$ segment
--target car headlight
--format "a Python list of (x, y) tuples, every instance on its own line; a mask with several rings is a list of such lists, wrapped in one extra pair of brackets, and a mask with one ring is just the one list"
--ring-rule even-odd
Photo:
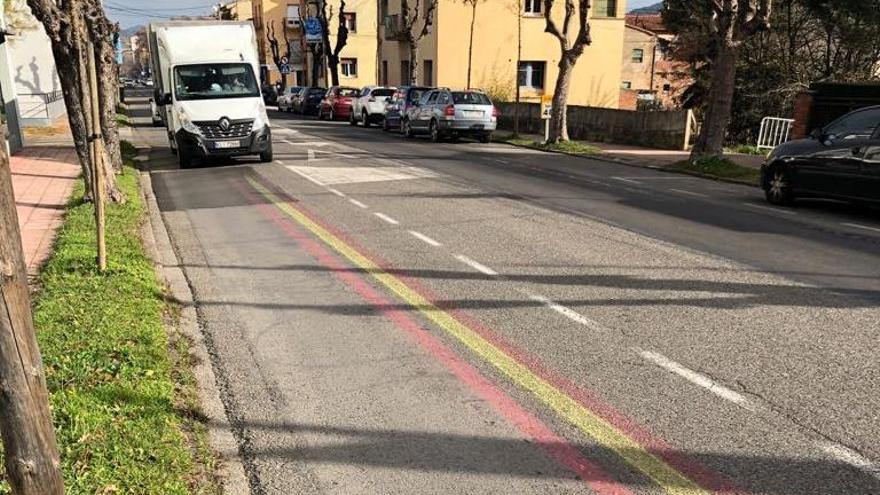
[(178, 114), (181, 126), (187, 132), (201, 136), (202, 134), (201, 130), (193, 123), (185, 113), (179, 112)]
[(265, 109), (260, 109), (257, 114), (257, 116), (254, 121), (253, 130), (259, 130), (265, 127), (269, 127), (269, 119)]

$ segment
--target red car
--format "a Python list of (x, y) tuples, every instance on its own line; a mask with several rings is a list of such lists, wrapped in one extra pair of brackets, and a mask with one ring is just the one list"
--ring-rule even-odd
[(337, 86), (330, 87), (319, 105), (318, 116), (319, 119), (339, 120), (347, 120), (349, 119), (354, 101), (359, 95), (359, 90), (351, 87)]

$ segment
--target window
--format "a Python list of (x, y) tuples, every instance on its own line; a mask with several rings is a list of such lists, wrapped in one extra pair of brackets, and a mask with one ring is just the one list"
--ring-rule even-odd
[(631, 59), (633, 63), (643, 63), (644, 59), (644, 50), (640, 48), (636, 49), (633, 49)]
[(423, 84), (430, 86), (433, 84), (434, 77), (433, 72), (433, 60), (424, 60), (423, 80)]
[(440, 93), (437, 99), (436, 103), (442, 105), (449, 104), (449, 94), (444, 92)]
[(616, 17), (617, 4), (617, 0), (595, 0), (593, 7), (593, 18), (601, 18), (603, 17), (610, 18)]
[(231, 64), (206, 64), (182, 65), (174, 67), (175, 95), (177, 99), (182, 101), (204, 99), (252, 97), (261, 95), (250, 64), (233, 63)]
[(625, 89), (631, 89), (632, 87), (632, 82), (630, 81), (623, 81), (621, 85), (622, 88)]
[(388, 0), (381, 0), (380, 5), (380, 14), (381, 18), (385, 18), (388, 14), (388, 8), (389, 4)]
[(671, 84), (667, 83), (666, 83), (664, 84), (663, 85), (663, 91), (667, 92), (671, 91)]
[(356, 13), (344, 13), (344, 22), (346, 27), (350, 33), (356, 33), (357, 31)]
[(423, 96), (422, 103), (425, 104), (430, 104), (436, 101), (437, 98), (439, 94), (440, 93), (436, 91), (432, 91)]
[(357, 77), (357, 58), (342, 58), (340, 62), (341, 74), (344, 77)]
[(525, 15), (537, 15), (541, 13), (541, 4), (542, 0), (524, 0), (524, 6), (523, 11)]
[(880, 123), (880, 110), (876, 109), (871, 109), (853, 113), (840, 118), (824, 129), (824, 133), (833, 139), (844, 139), (867, 138), (871, 136)]
[(383, 60), (382, 62), (381, 71), (381, 77), (382, 85), (387, 86), (389, 78), (388, 77), (388, 64), (387, 60)]
[(410, 66), (408, 60), (404, 60), (400, 62), (401, 72), (400, 79), (401, 81), (401, 85), (408, 85), (411, 83), (410, 78)]
[(491, 103), (489, 99), (484, 93), (467, 91), (452, 92), (453, 100), (455, 104), (490, 105)]
[(520, 87), (536, 89), (544, 89), (545, 69), (546, 62), (540, 61), (524, 61), (520, 63), (518, 73), (518, 80)]

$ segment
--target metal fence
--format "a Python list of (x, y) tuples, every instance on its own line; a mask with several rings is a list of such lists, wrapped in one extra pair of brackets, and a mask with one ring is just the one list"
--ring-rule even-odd
[(58, 115), (59, 109), (63, 108), (63, 102), (59, 101), (63, 99), (63, 92), (58, 90), (48, 93), (20, 93), (17, 95), (19, 103), (19, 109), (22, 119), (41, 119), (50, 120)]
[(788, 140), (794, 120), (785, 118), (773, 117), (765, 117), (761, 123), (757, 145), (757, 149), (772, 149)]

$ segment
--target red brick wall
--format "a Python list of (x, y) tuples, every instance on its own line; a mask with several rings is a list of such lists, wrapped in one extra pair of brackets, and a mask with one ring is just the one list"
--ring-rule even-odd
[(638, 91), (634, 90), (622, 89), (621, 88), (619, 98), (619, 109), (624, 110), (637, 110), (637, 103)]
[(792, 139), (798, 139), (806, 137), (812, 130), (808, 129), (813, 102), (813, 96), (811, 92), (807, 90), (802, 90), (796, 97), (794, 112), (794, 122), (792, 126), (790, 137)]

